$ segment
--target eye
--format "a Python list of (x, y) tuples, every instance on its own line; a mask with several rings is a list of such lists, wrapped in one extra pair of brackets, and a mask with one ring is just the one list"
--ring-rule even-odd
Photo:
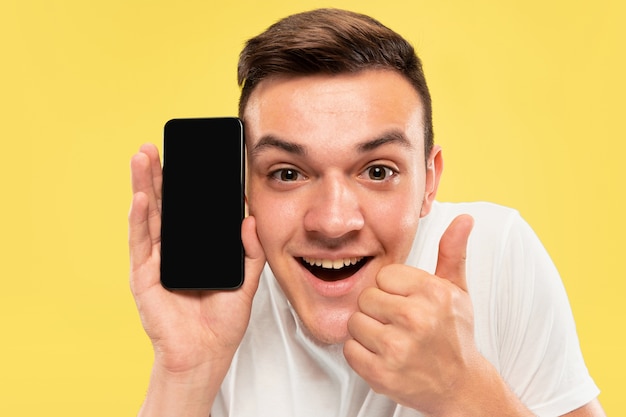
[(296, 170), (288, 168), (279, 169), (274, 171), (270, 173), (270, 177), (276, 180), (283, 182), (292, 182), (302, 180), (305, 178), (301, 173)]
[(364, 172), (368, 179), (375, 181), (383, 181), (392, 177), (398, 172), (386, 166), (382, 165), (374, 165), (367, 168)]

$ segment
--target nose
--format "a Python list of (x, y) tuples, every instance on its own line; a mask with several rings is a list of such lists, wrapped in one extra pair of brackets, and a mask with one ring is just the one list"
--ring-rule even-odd
[(316, 232), (328, 238), (338, 238), (350, 232), (362, 229), (364, 225), (364, 219), (355, 184), (349, 184), (349, 180), (341, 175), (337, 174), (320, 179), (311, 200), (311, 204), (305, 215), (304, 226), (308, 232)]

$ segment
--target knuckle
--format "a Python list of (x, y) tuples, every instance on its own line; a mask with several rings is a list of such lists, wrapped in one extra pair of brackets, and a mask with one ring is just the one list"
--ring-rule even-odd
[(393, 371), (401, 370), (411, 357), (413, 349), (411, 348), (411, 344), (403, 337), (394, 336), (390, 335), (382, 340), (382, 345), (381, 349), (384, 354), (386, 368)]

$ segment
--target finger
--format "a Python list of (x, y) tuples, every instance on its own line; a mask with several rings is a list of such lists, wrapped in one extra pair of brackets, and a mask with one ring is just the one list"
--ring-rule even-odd
[(409, 296), (416, 293), (424, 286), (424, 280), (431, 278), (431, 274), (417, 268), (401, 264), (390, 264), (382, 267), (377, 274), (376, 281), (377, 287), (386, 292), (392, 294), (405, 296)]
[[(141, 151), (131, 157), (131, 177), (132, 189), (134, 193), (140, 192), (145, 194), (148, 198), (147, 223), (151, 239), (153, 243), (158, 243), (160, 239), (161, 216), (160, 191), (161, 178), (160, 173), (160, 164), (158, 161), (158, 152), (155, 156), (154, 149), (150, 152), (150, 145), (144, 145), (142, 149), (148, 149), (148, 154)], [(157, 167), (154, 166), (156, 162)]]
[(128, 237), (131, 263), (131, 268), (134, 269), (145, 261), (150, 256), (152, 245), (150, 237), (149, 230), (147, 223), (148, 214), (148, 198), (146, 194), (142, 192), (136, 192), (133, 196), (128, 217), (129, 229), (129, 233)]
[(403, 295), (397, 295), (397, 293), (390, 293), (379, 288), (371, 287), (362, 291), (358, 298), (358, 307), (361, 312), (381, 323), (386, 324), (393, 322), (393, 319), (399, 314), (406, 299)]
[[(137, 154), (131, 158), (131, 181), (133, 196), (128, 217), (129, 227), (128, 237), (129, 243), (131, 278), (131, 288), (135, 292), (152, 285), (159, 280), (158, 269), (160, 258), (160, 211), (156, 198), (153, 179), (153, 171), (152, 167), (155, 154), (149, 147), (144, 145)], [(147, 150), (143, 153), (141, 149)]]
[(355, 339), (349, 339), (344, 343), (343, 350), (344, 357), (348, 363), (356, 373), (365, 378), (371, 371), (371, 366), (376, 360), (376, 354), (366, 348)]
[(244, 271), (244, 282), (243, 287), (253, 295), (257, 288), (260, 275), (265, 265), (266, 259), (264, 251), (258, 237), (256, 230), (256, 220), (253, 216), (249, 216), (243, 219), (241, 232), (242, 242), (245, 250)]
[(152, 191), (153, 186), (152, 186), (150, 162), (149, 156), (142, 152), (138, 152), (132, 156), (130, 163), (131, 173), (131, 184), (133, 193), (140, 191), (144, 191), (147, 194)]
[(150, 162), (152, 182), (154, 191), (156, 199), (160, 209), (160, 205), (162, 196), (162, 169), (159, 151), (155, 145), (150, 143), (140, 146), (140, 152), (148, 156)]
[(161, 195), (162, 179), (162, 173), (158, 153), (154, 145), (148, 144), (144, 144), (140, 149), (131, 159), (131, 174), (132, 188), (133, 192), (142, 191), (152, 197), (160, 199)]
[(369, 351), (375, 353), (380, 351), (379, 344), (383, 340), (382, 333), (384, 330), (384, 324), (364, 313), (358, 311), (353, 313), (347, 323), (348, 331), (352, 338)]
[(154, 245), (149, 231), (148, 220), (148, 198), (146, 194), (142, 192), (136, 192), (133, 197), (128, 218), (129, 224), (129, 231), (130, 275), (130, 283), (133, 294), (138, 294), (144, 289), (152, 286), (159, 282), (158, 266), (160, 261), (159, 250), (159, 246)]
[(444, 233), (440, 241), (438, 260), (435, 273), (438, 277), (446, 279), (465, 291), (467, 291), (466, 274), (466, 262), (467, 244), (473, 225), (474, 219), (468, 215), (460, 215), (453, 220)]

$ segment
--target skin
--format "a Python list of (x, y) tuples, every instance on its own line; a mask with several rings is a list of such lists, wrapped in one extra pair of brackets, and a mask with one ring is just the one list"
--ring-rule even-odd
[[(280, 285), (314, 339), (326, 343), (340, 343), (348, 339), (347, 320), (357, 309), (357, 298), (364, 289), (375, 286), (376, 273), (385, 265), (403, 263), (410, 250), (420, 217), (428, 213), (435, 194), (441, 160), (439, 148), (434, 151), (428, 171), (424, 162), (422, 112), (419, 98), (400, 75), (392, 72), (368, 72), (356, 76), (276, 78), (264, 81), (251, 96), (245, 115), (248, 152), (248, 201), (251, 213), (257, 220), (257, 231), (266, 255)], [(353, 275), (337, 281), (321, 281), (303, 265), (302, 258), (331, 261), (354, 258), (366, 258), (367, 262)]]
[[(155, 358), (147, 396), (139, 415), (151, 416), (168, 415), (206, 416), (249, 322), (251, 304), (265, 260), (269, 261), (279, 283), (313, 339), (321, 343), (343, 343), (347, 362), (377, 391), (428, 416), (531, 416), (488, 362), (478, 353), (473, 337), (473, 314), (465, 280), (465, 249), (474, 221), (468, 216), (458, 216), (442, 237), (435, 276), (404, 264), (420, 219), (430, 211), (443, 167), (441, 150), (437, 145), (426, 159), (424, 154), (421, 100), (406, 80), (393, 71), (369, 70), (350, 75), (293, 77), (276, 77), (262, 81), (253, 93), (244, 114), (248, 153), (247, 201), (250, 215), (242, 223), (242, 238), (246, 252), (246, 274), (243, 288), (233, 292), (168, 292), (159, 283), (161, 164), (155, 146), (145, 144), (131, 161), (133, 200), (129, 216), (129, 236), (131, 267), (131, 288), (145, 329), (154, 346)], [(596, 401), (570, 413), (568, 417), (599, 417), (605, 415)], [(314, 263), (354, 263), (358, 266), (338, 270), (306, 267), (303, 258)]]

